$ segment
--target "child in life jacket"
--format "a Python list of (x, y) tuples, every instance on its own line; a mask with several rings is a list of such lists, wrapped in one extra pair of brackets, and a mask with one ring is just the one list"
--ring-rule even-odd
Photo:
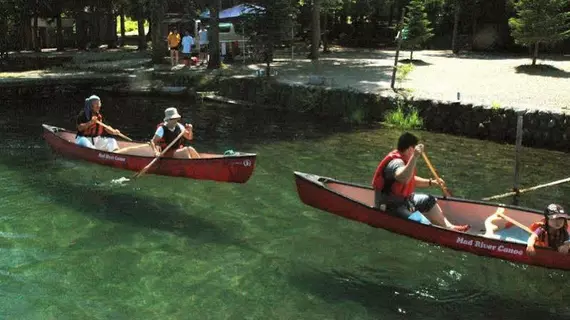
[(568, 225), (568, 220), (570, 217), (559, 204), (550, 204), (545, 210), (544, 214), (545, 218), (538, 222), (533, 223), (530, 227), (530, 230), (534, 232), (528, 239), (526, 252), (531, 256), (535, 254), (535, 245), (549, 247), (563, 253), (567, 254), (570, 248)]

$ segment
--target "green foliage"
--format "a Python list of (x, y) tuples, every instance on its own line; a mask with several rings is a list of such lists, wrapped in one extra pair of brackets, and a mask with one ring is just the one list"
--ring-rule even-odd
[(273, 55), (275, 46), (290, 38), (290, 33), (297, 13), (297, 9), (293, 0), (254, 0), (247, 4), (252, 10), (247, 16), (244, 23), (244, 32), (249, 38), (251, 43), (255, 48), (254, 50), (261, 52), (264, 57), (264, 61), (267, 65), (266, 75), (270, 75), (269, 65), (273, 60)]
[(509, 19), (509, 25), (511, 28), (511, 32), (517, 44), (528, 46), (538, 43), (552, 43), (560, 41), (570, 37), (570, 13), (567, 9), (568, 5), (568, 0), (517, 0), (514, 4), (517, 14), (517, 16)]
[(385, 123), (404, 130), (419, 129), (423, 128), (423, 121), (418, 112), (416, 108), (412, 106), (408, 99), (398, 97), (396, 100), (396, 110), (389, 110), (385, 115)]
[(425, 0), (411, 0), (410, 4), (407, 7), (407, 12), (404, 21), (404, 27), (408, 29), (407, 40), (404, 40), (402, 44), (405, 48), (414, 50), (422, 48), (422, 45), (435, 35), (431, 32), (434, 30), (430, 27), (430, 22), (427, 16), (424, 4)]
[[(127, 16), (125, 19), (125, 32), (128, 33), (134, 32), (138, 32), (138, 21), (131, 18)], [(120, 18), (121, 17), (117, 16), (117, 25), (116, 30), (117, 34), (120, 33)], [(149, 23), (146, 19), (144, 23), (145, 28), (149, 28)]]
[(409, 63), (408, 64), (404, 64), (398, 65), (397, 70), (396, 77), (397, 81), (401, 84), (402, 81), (407, 80), (409, 75), (415, 68), (414, 64)]

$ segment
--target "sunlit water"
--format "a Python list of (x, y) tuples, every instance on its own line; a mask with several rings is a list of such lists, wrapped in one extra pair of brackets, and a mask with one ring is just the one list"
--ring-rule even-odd
[[(520, 265), (442, 248), (334, 216), (302, 204), (297, 195), (292, 172), (298, 170), (368, 184), (379, 160), (394, 144), (400, 131), (376, 128), (346, 128), (334, 122), (275, 111), (209, 104), (197, 105), (168, 99), (117, 98), (103, 97), (103, 110), (107, 122), (134, 139), (149, 139), (165, 108), (173, 105), (195, 126), (195, 147), (200, 151), (222, 152), (228, 149), (258, 153), (257, 167), (249, 183), (241, 185), (147, 175), (136, 181), (113, 185), (113, 180), (133, 173), (61, 157), (53, 154), (41, 137), (41, 122), (71, 128), (74, 116), (82, 106), (81, 97), (61, 101), (3, 101), (0, 112), (0, 128), (3, 140), (0, 156), (0, 278), (0, 319), (526, 319), (540, 317), (563, 319), (570, 316), (567, 272)], [(508, 191), (512, 186), (514, 153), (513, 146), (420, 132), (431, 160), (456, 196), (476, 199)], [(567, 173), (568, 154), (524, 148), (522, 186), (529, 186), (563, 178)], [(570, 186), (562, 185), (522, 195), (520, 205), (541, 208), (553, 201), (569, 207)], [(429, 175), (424, 163), (420, 162), (420, 175)]]

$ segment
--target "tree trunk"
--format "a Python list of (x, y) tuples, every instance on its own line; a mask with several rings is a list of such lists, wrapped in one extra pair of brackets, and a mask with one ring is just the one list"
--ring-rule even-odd
[(138, 24), (138, 40), (139, 44), (138, 46), (138, 50), (142, 51), (147, 49), (147, 44), (144, 27), (144, 23), (145, 21), (143, 17), (142, 11), (142, 7), (139, 7), (138, 12), (139, 15), (137, 20)]
[(461, 9), (461, 5), (460, 0), (456, 0), (455, 3), (454, 23), (453, 27), (452, 40), (452, 50), (454, 54), (458, 54), (459, 52), (459, 45), (457, 41), (458, 34), (459, 24)]
[[(152, 15), (151, 24), (152, 34), (152, 59), (153, 63), (158, 64), (164, 63), (164, 58), (168, 52), (167, 44), (162, 34), (162, 28), (161, 26), (164, 19), (164, 6), (161, 1), (157, 0), (152, 0)], [(144, 28), (143, 33), (144, 35)]]
[(392, 1), (390, 5), (389, 11), (388, 24), (390, 26), (392, 26), (394, 16), (395, 6), (395, 1)]
[(328, 12), (325, 12), (323, 16), (324, 19), (323, 20), (324, 31), (323, 36), (323, 53), (330, 53), (329, 46), (328, 36), (329, 34), (329, 28), (328, 23), (329, 21), (328, 16)]
[(80, 50), (85, 50), (87, 41), (86, 23), (84, 19), (84, 13), (80, 11), (75, 13), (76, 29), (76, 34), (75, 36), (77, 49)]
[(221, 0), (214, 0), (214, 5), (210, 9), (210, 20), (211, 18), (210, 30), (208, 31), (209, 43), (209, 54), (210, 56), (207, 68), (210, 69), (217, 69), (221, 67), (220, 53), (219, 30), (219, 13), (221, 10)]
[(412, 63), (413, 59), (413, 50), (411, 50), (410, 53), (410, 63)]
[(56, 19), (56, 33), (57, 31), (56, 37), (57, 47), (57, 51), (64, 51), (63, 31), (62, 25), (62, 21), (61, 12), (57, 14)]
[(113, 49), (117, 48), (117, 43), (116, 22), (116, 14), (111, 8), (109, 13), (106, 18), (107, 25), (106, 40), (108, 47), (108, 49)]
[(319, 60), (319, 49), (321, 37), (320, 26), (320, 22), (321, 0), (313, 0), (311, 28), (312, 29), (311, 46), (311, 50), (309, 58), (313, 60)]
[(535, 43), (533, 56), (532, 61), (532, 65), (534, 66), (536, 65), (536, 61), (538, 56), (539, 48), (539, 43), (538, 41)]
[(33, 45), (34, 51), (39, 52), (41, 51), (41, 45), (39, 36), (38, 19), (38, 9), (36, 8), (34, 15), (33, 29), (32, 33), (33, 33), (32, 37), (33, 41)]
[(120, 33), (121, 37), (120, 46), (122, 47), (124, 46), (126, 30), (125, 32), (125, 22), (124, 7), (121, 7), (119, 14), (120, 14)]

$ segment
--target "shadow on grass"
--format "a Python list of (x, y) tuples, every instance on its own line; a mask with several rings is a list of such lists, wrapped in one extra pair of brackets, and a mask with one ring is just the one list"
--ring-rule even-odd
[(528, 75), (549, 77), (560, 78), (570, 78), (570, 72), (560, 69), (550, 65), (542, 64), (538, 64), (536, 65), (520, 65), (515, 67), (516, 73), (523, 73)]

